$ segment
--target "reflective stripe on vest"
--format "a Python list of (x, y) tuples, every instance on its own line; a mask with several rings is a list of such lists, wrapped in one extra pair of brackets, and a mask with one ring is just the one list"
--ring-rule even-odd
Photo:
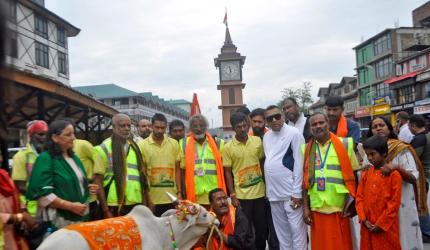
[[(213, 159), (204, 159), (203, 162), (207, 164), (216, 164), (216, 161)], [(200, 159), (198, 159), (193, 162), (196, 164), (201, 164), (202, 162), (202, 160)]]
[[(138, 169), (136, 152), (131, 147), (128, 151), (127, 160), (127, 175), (125, 188), (126, 205), (130, 205), (142, 202), (141, 187), (139, 171)], [(112, 206), (116, 206), (118, 203), (117, 199), (116, 186), (114, 181), (110, 181), (113, 176), (113, 165), (111, 147), (112, 142), (110, 138), (103, 142), (100, 146), (103, 151), (108, 159), (109, 165), (104, 177), (103, 186), (107, 186), (111, 182), (108, 193), (106, 198), (108, 205)]]
[[(29, 200), (22, 194), (20, 194), (20, 200), (22, 204), (25, 204), (27, 209), (28, 213), (34, 217), (36, 216), (37, 210), (37, 201), (33, 200)], [(28, 186), (33, 166), (35, 162), (35, 157), (31, 157), (31, 153), (30, 152), (26, 154), (26, 157), (25, 164), (27, 175), (27, 181), (26, 186)]]
[[(324, 206), (335, 207), (341, 209), (344, 203), (346, 194), (349, 192), (345, 185), (342, 174), (341, 169), (337, 155), (334, 147), (330, 147), (328, 152), (325, 154), (329, 154), (327, 160), (326, 165), (323, 171), (323, 176), (325, 180), (325, 191), (319, 191), (318, 192), (316, 182), (308, 192), (310, 196), (311, 204), (311, 208), (316, 209)], [(348, 153), (348, 155), (354, 154), (352, 144), (354, 143), (350, 143), (351, 138), (341, 138), (342, 142)], [(315, 178), (321, 177), (319, 175), (320, 166), (315, 166)]]
[[(203, 172), (205, 173), (203, 174), (208, 175), (215, 175), (215, 176), (217, 175), (217, 171), (215, 170), (207, 170)], [(195, 177), (196, 176), (198, 176), (198, 172), (196, 169), (194, 172)]]

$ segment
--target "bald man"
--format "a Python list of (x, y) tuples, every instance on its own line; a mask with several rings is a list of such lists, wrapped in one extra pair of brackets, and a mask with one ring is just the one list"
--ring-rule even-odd
[(138, 122), (138, 130), (139, 136), (145, 139), (149, 136), (152, 131), (152, 125), (150, 121), (146, 119), (143, 119)]
[(94, 167), (95, 183), (101, 187), (98, 193), (98, 197), (104, 218), (109, 218), (115, 216), (121, 216), (126, 214), (131, 211), (134, 206), (141, 204), (149, 206), (150, 202), (148, 194), (148, 188), (146, 176), (143, 173), (147, 172), (144, 168), (141, 149), (133, 139), (131, 132), (131, 119), (125, 114), (120, 113), (115, 115), (112, 119), (113, 134), (99, 145), (95, 148), (101, 159), (98, 164)]

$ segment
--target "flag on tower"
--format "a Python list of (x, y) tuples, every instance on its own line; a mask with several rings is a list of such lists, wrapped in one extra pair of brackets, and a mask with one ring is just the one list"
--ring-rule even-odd
[(190, 117), (192, 117), (192, 116), (197, 114), (201, 114), (201, 112), (199, 104), (197, 97), (197, 94), (195, 93), (193, 93), (193, 98), (191, 106)]
[(223, 22), (228, 28), (227, 14), (227, 10), (226, 10)]

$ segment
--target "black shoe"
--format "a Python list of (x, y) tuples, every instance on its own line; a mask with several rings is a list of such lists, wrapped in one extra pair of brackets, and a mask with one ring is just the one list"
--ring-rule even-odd
[(430, 243), (430, 236), (424, 235), (422, 235), (423, 243)]

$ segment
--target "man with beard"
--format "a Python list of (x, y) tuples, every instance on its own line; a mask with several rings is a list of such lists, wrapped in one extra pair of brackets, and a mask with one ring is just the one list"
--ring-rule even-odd
[(230, 122), (235, 132), (234, 138), (225, 145), (222, 156), (227, 186), (233, 206), (242, 208), (246, 215), (251, 225), (254, 229), (255, 240), (257, 249), (266, 249), (266, 240), (268, 235), (267, 216), (261, 216), (266, 214), (265, 186), (263, 180), (262, 168), (260, 161), (264, 155), (261, 139), (256, 136), (248, 136), (249, 127), (248, 118), (244, 113), (236, 112), (230, 116)]
[(260, 139), (263, 139), (264, 134), (269, 130), (265, 125), (265, 110), (261, 108), (257, 108), (252, 111), (249, 116), (251, 121), (251, 129), (250, 129), (248, 134), (260, 137)]
[(191, 132), (189, 136), (180, 140), (179, 144), (181, 153), (181, 178), (177, 175), (178, 188), (183, 182), (186, 193), (186, 198), (192, 202), (194, 202), (209, 207), (208, 195), (211, 190), (218, 187), (226, 191), (226, 187), (224, 177), (224, 171), (221, 156), (224, 146), (224, 141), (221, 139), (214, 140), (212, 136), (207, 132), (208, 126), (207, 118), (200, 114), (190, 117), (189, 125)]
[(138, 132), (139, 136), (143, 139), (146, 139), (150, 134), (152, 130), (151, 123), (150, 121), (146, 119), (143, 119), (138, 122)]
[(113, 116), (112, 121), (113, 132), (112, 136), (103, 141), (96, 149), (101, 158), (102, 164), (97, 164), (94, 169), (95, 181), (100, 187), (98, 194), (98, 199), (105, 218), (124, 215), (131, 211), (134, 206), (141, 204), (151, 207), (148, 191), (148, 185), (142, 157), (142, 150), (133, 139), (131, 132), (131, 119), (125, 114), (120, 113)]
[(180, 174), (180, 154), (178, 142), (174, 139), (170, 138), (166, 135), (167, 121), (166, 117), (163, 114), (157, 113), (152, 118), (152, 132), (148, 138), (140, 142), (143, 153), (143, 159), (149, 180), (150, 192), (149, 192), (151, 200), (155, 206), (154, 215), (159, 217), (166, 211), (174, 208), (172, 202), (166, 194), (166, 192), (173, 194), (177, 194), (178, 198), (182, 200), (181, 187), (177, 185), (175, 176)]
[(285, 116), (287, 120), (287, 124), (296, 128), (302, 133), (304, 138), (306, 142), (309, 140), (311, 136), (310, 131), (308, 119), (306, 118), (302, 112), (300, 112), (300, 108), (295, 98), (291, 97), (287, 97), (289, 98), (284, 99), (282, 108)]
[(263, 144), (266, 158), (264, 165), (264, 169), (266, 184), (266, 193), (270, 204), (273, 221), (281, 249), (306, 249), (306, 226), (303, 221), (303, 210), (301, 209), (302, 199), (302, 191), (303, 169), (300, 145), (304, 143), (304, 139), (299, 130), (293, 127), (286, 125), (282, 112), (277, 106), (271, 105), (266, 109), (265, 118), (271, 130), (264, 135)]
[(12, 174), (12, 178), (14, 181), (21, 194), (20, 197), (22, 204), (27, 204), (27, 208), (29, 213), (33, 216), (35, 216), (37, 208), (37, 201), (29, 201), (25, 198), (24, 194), (26, 193), (28, 180), (30, 179), (32, 169), (37, 157), (44, 149), (44, 145), (46, 141), (47, 135), (48, 127), (47, 123), (41, 120), (35, 120), (28, 123), (27, 128), (27, 132), (30, 139), (29, 143), (27, 143), (26, 148), (20, 151), (14, 155), (13, 159)]
[(169, 133), (170, 137), (174, 139), (179, 142), (180, 139), (184, 138), (185, 134), (185, 127), (183, 122), (179, 120), (175, 119), (177, 120), (173, 120), (169, 125)]
[(359, 143), (361, 138), (360, 133), (360, 128), (359, 124), (350, 119), (348, 119), (343, 115), (344, 109), (344, 99), (340, 96), (329, 96), (326, 100), (325, 105), (325, 109), (327, 116), (329, 120), (329, 127), (330, 131), (339, 137), (349, 137), (353, 138), (355, 144)]
[(350, 224), (350, 219), (342, 215), (344, 205), (347, 200), (347, 195), (355, 197), (356, 189), (356, 184), (353, 170), (358, 168), (358, 162), (354, 150), (353, 138), (340, 138), (329, 131), (329, 120), (326, 115), (319, 113), (315, 113), (309, 118), (310, 126), (313, 138), (305, 145), (302, 148), (304, 155), (303, 194), (303, 216), (305, 223), (311, 226), (311, 249), (316, 250), (320, 249), (329, 250), (352, 250), (353, 248)]

